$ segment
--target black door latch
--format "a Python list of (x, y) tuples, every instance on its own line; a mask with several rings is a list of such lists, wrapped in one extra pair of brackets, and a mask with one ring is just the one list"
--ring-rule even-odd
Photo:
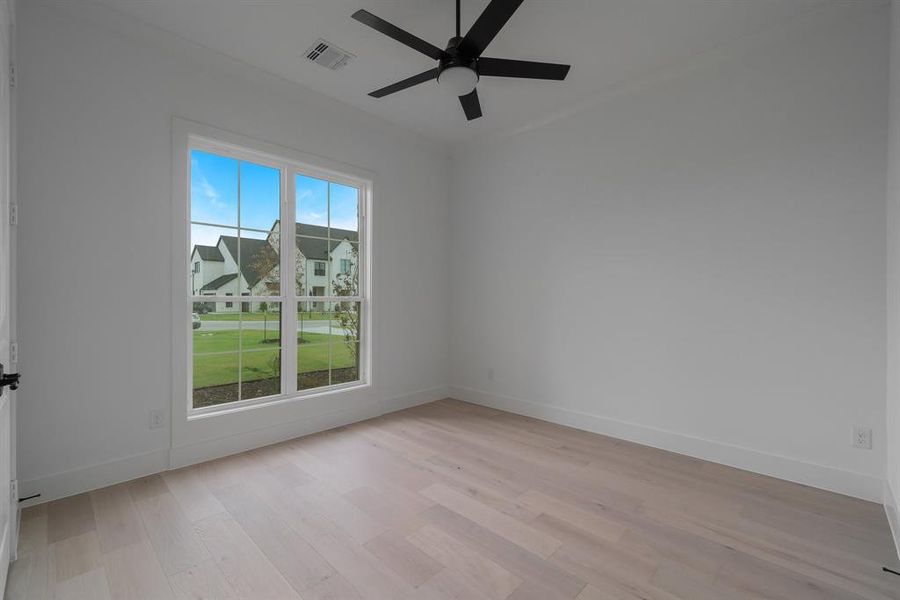
[(11, 390), (17, 390), (20, 379), (20, 373), (14, 373), (8, 374), (4, 373), (4, 366), (0, 363), (0, 390), (1, 392), (3, 387), (9, 386)]

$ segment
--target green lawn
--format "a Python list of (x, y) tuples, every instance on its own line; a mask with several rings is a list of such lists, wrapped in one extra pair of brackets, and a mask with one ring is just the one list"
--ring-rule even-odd
[[(276, 378), (279, 373), (280, 350), (277, 333), (270, 332), (265, 342), (262, 331), (244, 330), (205, 331), (193, 330), (194, 355), (193, 382), (194, 388), (238, 383), (239, 355), (241, 356), (242, 382)], [(354, 357), (343, 336), (314, 333), (304, 333), (298, 339), (298, 373), (329, 370), (329, 358), (332, 369), (354, 367)], [(239, 354), (239, 335), (243, 351)]]

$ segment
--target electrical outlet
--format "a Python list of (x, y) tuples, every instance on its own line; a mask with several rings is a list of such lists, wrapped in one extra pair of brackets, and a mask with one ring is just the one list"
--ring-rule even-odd
[(160, 428), (164, 426), (164, 411), (160, 409), (152, 409), (149, 414), (149, 425), (150, 429)]
[(854, 426), (853, 431), (853, 447), (872, 450), (872, 429), (867, 427), (859, 426)]

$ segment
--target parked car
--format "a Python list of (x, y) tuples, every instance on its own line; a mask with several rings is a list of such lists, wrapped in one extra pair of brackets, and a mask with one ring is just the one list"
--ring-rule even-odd
[(199, 315), (197, 312), (193, 312), (192, 315), (192, 329), (199, 329), (201, 326), (201, 320)]

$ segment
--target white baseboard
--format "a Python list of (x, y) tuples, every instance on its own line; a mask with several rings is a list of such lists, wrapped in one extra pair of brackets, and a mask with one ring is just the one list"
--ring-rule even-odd
[(179, 468), (300, 437), (361, 421), (399, 410), (445, 398), (449, 390), (444, 385), (387, 399), (360, 407), (340, 410), (304, 418), (300, 420), (281, 423), (266, 428), (178, 447), (171, 449), (171, 468)]
[(340, 410), (310, 417), (296, 421), (290, 421), (257, 430), (204, 441), (194, 444), (171, 448), (171, 468), (175, 469), (211, 460), (319, 432), (375, 417), (381, 414), (379, 403), (373, 403), (368, 406), (357, 408)]
[(437, 387), (406, 394), (387, 399), (382, 402), (382, 407), (381, 414), (386, 414), (432, 402), (439, 400), (448, 398), (449, 394), (449, 386), (439, 386)]
[(22, 503), (23, 507), (41, 503), (116, 484), (163, 471), (168, 468), (168, 449), (161, 449), (146, 453), (67, 471), (31, 480), (20, 481), (20, 496), (25, 497), (40, 493), (38, 498)]
[(884, 497), (883, 501), (886, 515), (889, 524), (898, 558), (900, 558), (900, 507), (897, 503), (897, 497), (893, 492), (889, 481), (885, 481), (884, 486)]
[(171, 449), (167, 448), (125, 458), (20, 482), (20, 493), (22, 497), (40, 493), (40, 497), (23, 504), (23, 507), (50, 501), (82, 493), (149, 475), (241, 452), (376, 417), (387, 413), (446, 398), (449, 390), (444, 385), (383, 400), (362, 408), (342, 410), (315, 416), (298, 421), (282, 423), (263, 429)]
[(465, 387), (451, 386), (449, 392), (453, 398), (637, 443), (701, 459), (879, 503), (884, 499), (884, 480), (876, 477), (737, 446), (695, 437), (675, 432), (558, 407), (531, 402), (506, 396), (496, 395)]

